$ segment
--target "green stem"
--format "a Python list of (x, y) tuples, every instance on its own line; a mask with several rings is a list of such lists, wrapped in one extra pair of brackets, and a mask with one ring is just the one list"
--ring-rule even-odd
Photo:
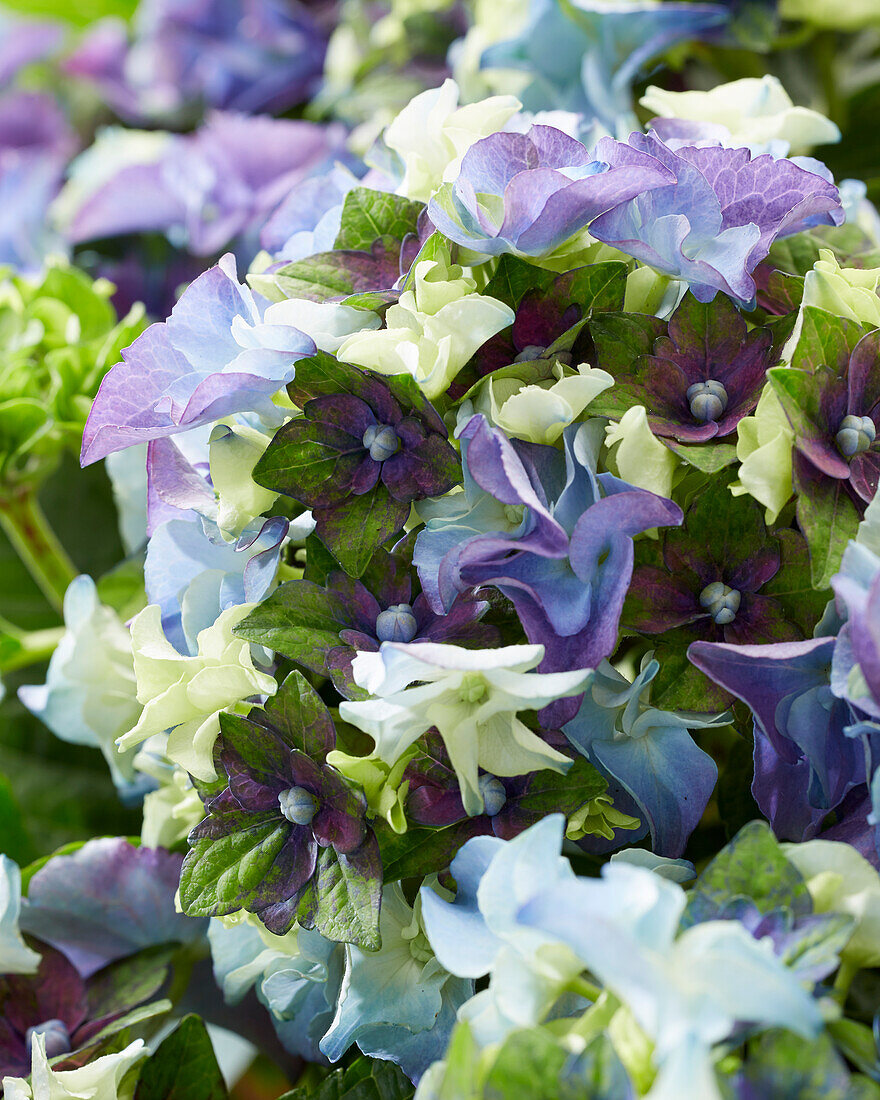
[(7, 673), (30, 666), (48, 659), (57, 647), (64, 633), (64, 627), (56, 627), (30, 631), (22, 630), (0, 616), (0, 636), (4, 635), (13, 641), (12, 652), (4, 653), (0, 647), (0, 673)]
[(845, 1005), (848, 993), (853, 980), (858, 972), (859, 968), (845, 960), (841, 962), (833, 987), (834, 995), (838, 1002), (841, 1006)]
[(77, 572), (41, 509), (34, 489), (0, 499), (0, 526), (7, 536), (18, 555), (53, 608), (61, 614), (64, 594)]

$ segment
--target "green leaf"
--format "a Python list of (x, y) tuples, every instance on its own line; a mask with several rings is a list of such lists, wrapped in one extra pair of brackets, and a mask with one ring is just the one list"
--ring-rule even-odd
[(762, 595), (771, 596), (782, 605), (788, 619), (799, 627), (805, 637), (809, 637), (816, 623), (821, 617), (831, 593), (828, 589), (817, 589), (812, 585), (810, 556), (806, 540), (797, 532), (789, 528), (775, 532), (774, 536), (781, 549), (782, 559), (779, 571), (761, 589)]
[(812, 902), (804, 880), (796, 868), (785, 857), (768, 824), (763, 821), (753, 821), (742, 828), (739, 832), (704, 869), (689, 893), (688, 902), (682, 921), (684, 927), (713, 918), (730, 900), (742, 896), (750, 899), (762, 914), (779, 908), (789, 908), (797, 914), (809, 914), (812, 910)]
[(811, 579), (813, 587), (823, 591), (827, 589), (833, 576), (839, 569), (843, 554), (849, 541), (856, 536), (859, 522), (859, 513), (842, 480), (826, 477), (813, 469), (799, 453), (795, 452), (793, 465), (795, 486), (797, 491), (796, 514), (798, 524), (806, 539), (809, 550), (811, 567)]
[(359, 496), (352, 496), (342, 504), (332, 508), (313, 510), (317, 525), (317, 533), (346, 572), (353, 577), (360, 577), (368, 566), (374, 551), (393, 535), (401, 530), (409, 514), (409, 505), (394, 499), (380, 480), (370, 491)]
[(373, 825), (380, 845), (384, 876), (387, 881), (418, 877), (440, 871), (449, 866), (461, 846), (474, 835), (474, 831), (467, 819), (442, 828), (431, 828), (410, 825), (403, 834), (397, 834), (384, 821), (377, 819)]
[(568, 816), (585, 804), (604, 793), (607, 788), (607, 780), (583, 757), (578, 755), (569, 769), (563, 774), (546, 769), (532, 774), (524, 794), (517, 800), (517, 809), (535, 815), (536, 821), (548, 813), (559, 812)]
[(870, 330), (855, 322), (810, 305), (803, 310), (802, 328), (791, 361), (791, 368), (811, 372), (823, 365), (829, 368), (836, 374), (842, 374), (846, 369), (851, 354), (858, 342)]
[(414, 1086), (396, 1065), (388, 1061), (373, 1060), (365, 1057), (360, 1057), (347, 1068), (336, 1070), (328, 1076), (315, 1088), (304, 1086), (286, 1093), (278, 1100), (411, 1100), (414, 1093)]
[(316, 534), (312, 533), (305, 541), (306, 562), (304, 572), (304, 579), (325, 587), (329, 576), (333, 572), (339, 570), (339, 564)]
[(751, 1094), (763, 1097), (795, 1097), (799, 1100), (853, 1100), (856, 1095), (872, 1096), (871, 1092), (857, 1094), (853, 1092), (850, 1074), (843, 1060), (836, 1051), (829, 1035), (824, 1031), (815, 1037), (804, 1038), (789, 1031), (774, 1029), (759, 1036), (749, 1042), (742, 1072)]
[(710, 443), (694, 445), (684, 445), (672, 439), (664, 438), (663, 442), (676, 454), (688, 464), (704, 473), (714, 474), (734, 463), (737, 458), (735, 445), (722, 443)]
[(334, 739), (333, 725), (328, 709), (316, 692), (301, 673), (293, 671), (284, 681), (276, 694), (268, 699), (263, 708), (250, 712), (249, 719), (279, 731), (287, 744), (315, 759), (323, 759), (328, 744), (332, 746)]
[(315, 356), (297, 361), (295, 378), (287, 387), (290, 398), (301, 408), (311, 398), (333, 393), (353, 393), (358, 394), (360, 381), (364, 374), (360, 369), (351, 365), (341, 363), (332, 355), (320, 352)]
[(336, 593), (305, 580), (294, 580), (282, 584), (240, 622), (233, 631), (236, 636), (271, 649), (315, 672), (324, 674), (329, 650), (340, 645), (339, 631), (352, 627), (352, 618), (345, 601)]
[(213, 839), (203, 838), (198, 840), (185, 857), (181, 871), (180, 899), (184, 912), (191, 916), (226, 915), (246, 908), (281, 874), (273, 865), (288, 836), (289, 828), (279, 822), (278, 815), (247, 815), (242, 813), (242, 828)]
[(135, 1095), (135, 1100), (225, 1100), (228, 1094), (208, 1032), (203, 1021), (194, 1014), (183, 1018), (175, 1030), (161, 1042), (156, 1050), (143, 1066)]
[(553, 272), (537, 267), (518, 257), (506, 253), (501, 256), (495, 272), (485, 288), (485, 295), (500, 300), (513, 309), (517, 308), (527, 292), (535, 289), (546, 290), (556, 277)]
[(284, 425), (277, 433), (253, 469), (253, 480), (260, 485), (293, 498), (306, 506), (313, 505), (315, 498), (327, 484), (338, 478), (343, 482), (360, 463), (364, 453), (362, 443), (341, 430), (325, 423), (316, 423), (306, 419), (295, 419)]
[(597, 354), (596, 366), (607, 371), (615, 377), (628, 375), (635, 360), (641, 356), (651, 354), (655, 340), (665, 333), (667, 325), (655, 317), (633, 313), (609, 313), (593, 317), (589, 326)]
[(368, 950), (378, 950), (381, 946), (379, 922), (383, 873), (378, 844), (375, 837), (370, 833), (359, 849), (347, 856), (338, 853), (331, 847), (320, 849), (315, 876), (306, 887), (296, 919), (303, 927), (315, 929), (331, 941), (352, 943)]
[(105, 967), (95, 975), (89, 983), (88, 1000), (90, 1018), (96, 1019), (123, 1012), (127, 1007), (145, 1002), (159, 990), (167, 977), (169, 965), (177, 950), (177, 946), (164, 944), (138, 952)]
[(370, 250), (377, 239), (388, 236), (400, 241), (409, 235), (417, 232), (418, 219), (425, 206), (421, 203), (392, 194), (360, 187), (348, 192), (344, 202), (339, 233), (334, 244), (334, 249)]

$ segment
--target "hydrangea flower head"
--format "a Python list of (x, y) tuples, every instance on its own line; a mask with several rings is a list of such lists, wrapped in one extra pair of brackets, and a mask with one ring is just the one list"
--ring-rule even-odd
[(595, 155), (613, 167), (642, 162), (635, 155), (649, 154), (675, 174), (676, 183), (653, 189), (601, 215), (591, 225), (591, 234), (661, 272), (685, 281), (699, 301), (711, 301), (719, 290), (742, 303), (750, 303), (757, 295), (752, 271), (767, 254), (774, 240), (813, 224), (842, 224), (843, 214), (837, 188), (824, 177), (769, 155), (754, 157), (745, 149), (686, 146), (674, 151), (654, 134), (631, 134), (627, 144), (604, 139), (596, 146)]
[(385, 313), (386, 328), (356, 333), (344, 341), (337, 351), (338, 359), (385, 374), (411, 374), (430, 400), (446, 392), (458, 372), (482, 344), (513, 322), (515, 313), (498, 299), (478, 293), (475, 281), (457, 266), (434, 260), (421, 260), (412, 271), (412, 284)]
[(507, 252), (525, 256), (541, 256), (553, 251), (598, 215), (646, 191), (673, 182), (673, 175), (649, 154), (616, 169), (597, 159), (578, 141), (551, 126), (533, 126), (528, 133), (496, 133), (475, 143), (463, 157), (459, 174), (452, 183), (445, 184), (431, 200), (428, 209), (433, 224), (450, 239), (480, 254), (495, 255)]
[[(360, 653), (352, 664), (355, 681), (377, 699), (341, 703), (340, 715), (374, 737), (378, 755), (392, 765), (415, 740), (433, 726), (439, 730), (458, 778), (464, 807), (469, 815), (482, 812), (485, 797), (478, 778), (479, 767), (495, 775), (517, 775), (547, 767), (561, 772), (571, 766), (571, 759), (553, 749), (516, 716), (520, 710), (538, 710), (561, 697), (580, 693), (593, 675), (588, 669), (548, 674), (532, 672), (544, 656), (543, 646), (510, 646), (491, 650), (473, 651), (436, 643), (411, 644), (384, 642), (377, 653)], [(407, 686), (420, 680), (422, 687)]]
[(250, 611), (250, 604), (237, 605), (222, 612), (212, 626), (199, 633), (197, 655), (182, 656), (167, 639), (162, 629), (160, 607), (154, 603), (135, 616), (131, 624), (135, 671), (138, 683), (138, 699), (144, 706), (137, 723), (116, 741), (120, 748), (129, 749), (155, 734), (171, 728), (166, 755), (194, 775), (207, 781), (216, 778), (212, 757), (214, 743), (219, 732), (219, 712), (252, 695), (273, 694), (278, 689), (275, 679), (254, 666), (249, 643), (233, 637), (232, 628)]
[(125, 447), (175, 434), (243, 410), (267, 407), (273, 394), (294, 377), (296, 360), (315, 353), (314, 341), (294, 328), (262, 327), (262, 308), (249, 290), (237, 281), (234, 258), (228, 254), (189, 286), (167, 320), (150, 326), (123, 354), (123, 360), (106, 375), (91, 410), (83, 437), (82, 462), (88, 464)]
[(747, 147), (755, 154), (771, 152), (784, 156), (806, 154), (815, 146), (840, 141), (840, 131), (836, 125), (817, 111), (795, 105), (779, 80), (770, 74), (760, 78), (745, 78), (717, 86), (708, 91), (690, 90), (676, 93), (650, 85), (640, 100), (641, 105), (655, 115), (650, 125), (664, 141), (676, 140), (688, 143), (702, 140), (721, 143), (730, 147)]

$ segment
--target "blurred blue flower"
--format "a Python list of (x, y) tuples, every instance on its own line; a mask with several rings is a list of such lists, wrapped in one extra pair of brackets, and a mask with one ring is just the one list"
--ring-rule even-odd
[(623, 136), (637, 126), (632, 99), (632, 85), (645, 65), (673, 46), (689, 39), (711, 37), (724, 29), (731, 15), (723, 5), (698, 3), (658, 3), (652, 0), (532, 0), (528, 19), (516, 37), (489, 47), (482, 55), (482, 68), (512, 68), (524, 70), (532, 78), (518, 95), (527, 111), (564, 109), (597, 119), (610, 133)]
[(176, 125), (192, 121), (207, 105), (250, 113), (279, 112), (308, 98), (315, 89), (323, 67), (325, 37), (306, 6), (290, 0), (144, 0), (136, 7), (131, 36), (124, 20), (110, 18), (95, 23), (64, 66), (67, 72), (93, 82), (111, 107), (128, 121)]

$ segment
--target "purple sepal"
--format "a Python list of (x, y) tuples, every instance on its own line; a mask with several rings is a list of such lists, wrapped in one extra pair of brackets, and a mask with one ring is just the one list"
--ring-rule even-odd
[(72, 854), (55, 856), (32, 876), (21, 917), (21, 928), (62, 951), (85, 977), (109, 963), (148, 947), (171, 942), (189, 943), (203, 936), (207, 922), (183, 916), (176, 911), (174, 901), (183, 856), (160, 849), (138, 848), (121, 838), (92, 839)]
[(767, 154), (753, 158), (747, 149), (684, 147), (673, 151), (655, 134), (632, 133), (626, 144), (607, 138), (600, 140), (594, 154), (614, 167), (640, 163), (635, 156), (649, 154), (675, 174), (676, 183), (651, 190), (598, 217), (591, 225), (590, 234), (668, 275), (685, 280), (699, 301), (711, 301), (719, 290), (741, 303), (751, 303), (758, 291), (750, 273), (766, 257), (773, 240), (800, 230), (806, 218), (821, 224), (841, 225), (844, 217), (837, 188), (826, 179), (787, 160), (778, 160)]
[(237, 412), (270, 407), (270, 397), (294, 377), (296, 360), (314, 354), (314, 342), (296, 329), (272, 327), (272, 346), (254, 346), (237, 342), (234, 332), (261, 326), (261, 308), (249, 290), (238, 283), (234, 259), (229, 253), (188, 287), (166, 322), (151, 325), (123, 354), (123, 360), (105, 376), (92, 407), (83, 436), (82, 461), (84, 466), (125, 447), (168, 436)]

